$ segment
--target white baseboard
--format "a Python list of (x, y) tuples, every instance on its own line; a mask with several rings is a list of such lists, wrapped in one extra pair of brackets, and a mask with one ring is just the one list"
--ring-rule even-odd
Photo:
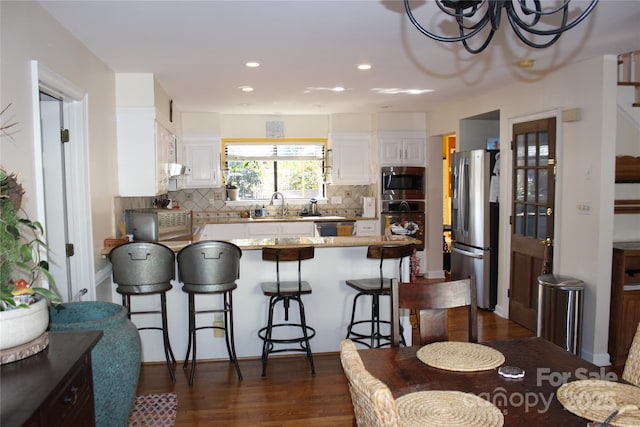
[(444, 270), (436, 270), (434, 271), (428, 271), (424, 273), (423, 277), (429, 279), (443, 279), (445, 278), (445, 274)]

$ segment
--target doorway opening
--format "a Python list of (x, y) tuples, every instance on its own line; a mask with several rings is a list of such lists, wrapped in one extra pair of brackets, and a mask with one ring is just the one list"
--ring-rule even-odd
[[(86, 299), (95, 300), (95, 282), (89, 178), (89, 162), (87, 132), (87, 93), (64, 78), (35, 61), (31, 61), (32, 77), (31, 88), (33, 104), (42, 108), (35, 108), (33, 122), (36, 186), (36, 216), (43, 219), (48, 247), (56, 248), (45, 255), (50, 264), (55, 264), (52, 272), (63, 301)], [(69, 143), (61, 148), (58, 144), (61, 128), (68, 129)], [(73, 244), (74, 257), (66, 257), (69, 243)], [(41, 93), (45, 94), (41, 103)]]

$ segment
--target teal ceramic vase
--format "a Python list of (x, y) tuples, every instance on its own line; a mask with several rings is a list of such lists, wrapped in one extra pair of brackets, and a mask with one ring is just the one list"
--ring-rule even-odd
[(127, 317), (127, 311), (123, 306), (107, 302), (89, 301), (87, 302), (75, 302), (63, 304), (59, 307), (50, 307), (50, 316), (49, 331), (103, 330), (103, 336), (91, 352), (92, 362), (96, 423), (96, 427), (119, 426), (128, 426), (128, 416), (135, 400), (141, 364), (141, 343), (139, 333), (136, 327)]

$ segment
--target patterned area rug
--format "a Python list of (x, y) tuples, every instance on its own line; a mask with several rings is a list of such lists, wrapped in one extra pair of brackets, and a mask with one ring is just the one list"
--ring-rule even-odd
[(129, 427), (147, 426), (158, 427), (173, 427), (175, 424), (178, 402), (176, 393), (166, 393), (162, 394), (153, 394), (137, 396), (132, 410), (129, 417)]

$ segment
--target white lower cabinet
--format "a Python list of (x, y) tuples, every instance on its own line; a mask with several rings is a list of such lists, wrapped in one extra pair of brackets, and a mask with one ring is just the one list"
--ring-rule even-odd
[(226, 240), (246, 238), (246, 224), (207, 224), (204, 231), (201, 235), (201, 240)]
[(247, 224), (247, 238), (285, 237), (313, 237), (315, 234), (315, 226), (313, 222), (309, 221), (310, 222), (273, 222), (253, 223)]
[(200, 236), (200, 240), (226, 240), (250, 238), (298, 237), (313, 237), (315, 234), (315, 224), (310, 220), (309, 222), (265, 222), (247, 223), (215, 224), (207, 224)]
[(356, 236), (376, 236), (380, 235), (380, 222), (377, 220), (358, 220), (355, 225), (356, 227), (356, 233), (355, 231)]

